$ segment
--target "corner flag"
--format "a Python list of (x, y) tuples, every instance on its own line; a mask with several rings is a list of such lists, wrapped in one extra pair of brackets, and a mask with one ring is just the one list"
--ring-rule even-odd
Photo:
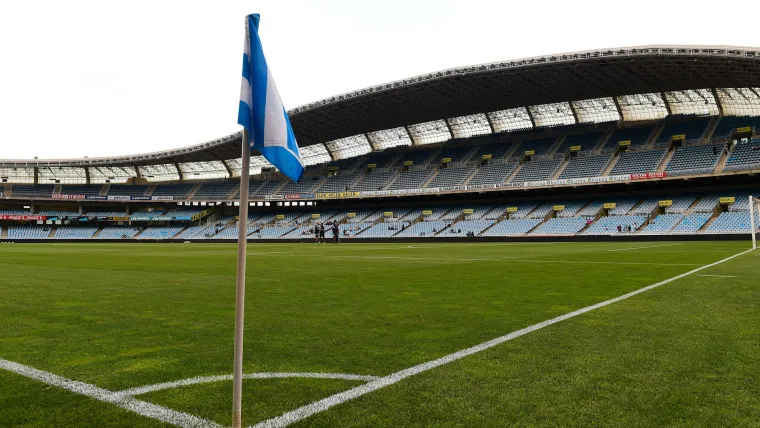
[(238, 119), (238, 123), (249, 131), (250, 139), (248, 143), (252, 149), (259, 150), (266, 159), (293, 181), (298, 182), (304, 171), (297, 143), (287, 113), (284, 108), (270, 69), (267, 66), (258, 32), (260, 16), (256, 14), (246, 16), (246, 33)]

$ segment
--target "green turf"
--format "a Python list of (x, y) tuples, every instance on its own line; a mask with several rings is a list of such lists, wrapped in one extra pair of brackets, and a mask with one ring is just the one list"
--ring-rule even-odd
[[(246, 314), (245, 372), (332, 372), (383, 376), (597, 302), (655, 283), (748, 249), (746, 242), (706, 243), (653, 243), (491, 244), (361, 244), (354, 245), (250, 244)], [(484, 352), (422, 374), (307, 419), (300, 426), (613, 426), (749, 426), (760, 423), (760, 377), (755, 363), (760, 352), (760, 284), (754, 274), (760, 253), (753, 252), (700, 273), (740, 275), (736, 278), (690, 276), (625, 301), (549, 327)], [(235, 246), (226, 244), (88, 244), (30, 245), (14, 244), (0, 247), (0, 357), (115, 391), (133, 387), (200, 376), (231, 373), (234, 299)], [(103, 426), (157, 426), (161, 424), (114, 407), (5, 372), (0, 372), (0, 420), (28, 426)], [(317, 379), (246, 380), (245, 422), (251, 424), (358, 384), (354, 382)], [(137, 398), (229, 425), (230, 381), (151, 392)], [(648, 246), (639, 250), (609, 251)]]

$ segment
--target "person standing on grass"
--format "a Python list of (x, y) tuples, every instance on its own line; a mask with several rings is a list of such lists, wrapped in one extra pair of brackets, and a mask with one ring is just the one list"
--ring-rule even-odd
[(320, 223), (319, 228), (319, 241), (320, 243), (324, 243), (325, 241), (325, 231), (324, 224), (322, 223)]
[(318, 224), (315, 224), (313, 231), (314, 235), (315, 243), (319, 243), (319, 229)]
[(339, 243), (339, 226), (337, 222), (333, 222), (332, 229), (334, 240), (335, 244)]

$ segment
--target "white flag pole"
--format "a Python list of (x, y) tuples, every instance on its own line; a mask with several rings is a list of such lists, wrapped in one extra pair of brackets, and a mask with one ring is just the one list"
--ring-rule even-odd
[(250, 154), (249, 135), (248, 130), (244, 128), (242, 135), (242, 156), (240, 180), (239, 215), (238, 226), (239, 230), (238, 238), (235, 319), (234, 350), (233, 393), (233, 428), (241, 428), (242, 412), (242, 389), (243, 367), (243, 347), (245, 288), (247, 246), (249, 192)]

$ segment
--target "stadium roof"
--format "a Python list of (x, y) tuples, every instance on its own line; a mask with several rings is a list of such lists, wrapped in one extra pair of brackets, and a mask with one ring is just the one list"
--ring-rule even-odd
[[(609, 99), (621, 111), (617, 97), (638, 94), (653, 94), (668, 103), (665, 92), (712, 88), (760, 88), (760, 48), (717, 46), (671, 46), (658, 45), (598, 50), (545, 56), (444, 70), (342, 94), (292, 109), (289, 113), (300, 147), (325, 143), (334, 158), (347, 157), (334, 154), (341, 144), (335, 140), (359, 136), (363, 139), (372, 132), (399, 129), (415, 142), (413, 125), (434, 122), (431, 126), (448, 127), (447, 136), (458, 137), (452, 130), (451, 119), (479, 114), (492, 130), (498, 132), (489, 113), (522, 108), (534, 126), (538, 126), (534, 117), (543, 106), (562, 102), (601, 99)], [(57, 160), (4, 160), (0, 164), (32, 166), (142, 165), (213, 161), (240, 158), (240, 134), (233, 134), (216, 140), (193, 146), (151, 153), (103, 158)], [(578, 124), (577, 106), (569, 105), (568, 109)], [(759, 99), (760, 95), (756, 89), (750, 89)]]

